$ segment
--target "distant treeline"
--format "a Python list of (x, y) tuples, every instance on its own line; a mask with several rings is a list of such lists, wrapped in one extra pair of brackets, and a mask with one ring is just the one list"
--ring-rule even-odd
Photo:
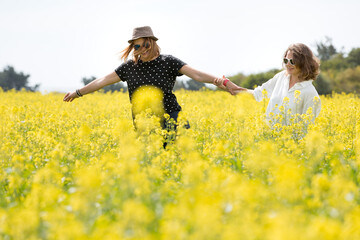
[[(342, 52), (334, 47), (330, 38), (326, 37), (325, 42), (316, 43), (317, 56), (321, 61), (320, 67), (321, 71), (319, 77), (313, 82), (318, 92), (322, 95), (334, 92), (356, 93), (360, 93), (360, 48), (354, 48), (348, 53)], [(10, 66), (6, 66), (0, 74), (0, 86), (5, 92), (12, 89), (19, 90), (24, 89), (30, 91), (38, 91), (40, 84), (37, 84), (33, 86), (28, 86), (28, 79), (30, 75), (15, 71), (14, 67)], [(268, 71), (255, 74), (245, 75), (240, 73), (228, 78), (243, 88), (253, 88), (260, 85), (273, 77), (281, 69), (273, 69)], [(193, 90), (199, 90), (206, 86), (204, 84), (191, 79), (190, 79), (186, 81), (176, 81), (174, 88), (175, 91), (180, 89)], [(104, 87), (103, 91), (106, 92), (120, 91), (124, 92), (128, 90), (125, 84), (121, 82)], [(85, 85), (97, 78), (92, 76), (82, 78), (81, 82)]]

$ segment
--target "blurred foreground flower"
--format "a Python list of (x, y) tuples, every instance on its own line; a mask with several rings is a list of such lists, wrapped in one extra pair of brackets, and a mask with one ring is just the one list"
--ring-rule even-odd
[(165, 113), (163, 103), (163, 92), (159, 88), (152, 86), (142, 86), (144, 87), (139, 87), (134, 93), (132, 96), (132, 110), (135, 117), (138, 114), (147, 110), (149, 111), (158, 117), (162, 117)]

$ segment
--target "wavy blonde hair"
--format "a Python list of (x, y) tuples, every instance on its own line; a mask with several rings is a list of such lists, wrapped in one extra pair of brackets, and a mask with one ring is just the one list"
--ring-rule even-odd
[[(133, 52), (132, 59), (134, 60), (135, 64), (137, 64), (139, 59), (140, 59), (140, 55), (139, 54), (135, 55), (133, 49), (134, 51), (134, 41), (132, 41), (129, 45), (128, 47), (127, 47), (123, 50), (120, 52), (122, 53), (121, 58), (124, 62), (128, 59), (131, 52)], [(146, 45), (149, 44), (150, 50), (150, 54), (151, 58), (158, 56), (160, 53), (160, 48), (157, 44), (155, 40), (149, 37), (144, 37), (144, 42), (142, 43)]]
[(299, 68), (300, 69), (300, 73), (299, 78), (301, 81), (310, 80), (316, 80), (316, 79), (320, 72), (320, 61), (306, 45), (301, 43), (297, 43), (289, 46), (287, 50), (286, 50), (284, 54), (284, 58), (285, 58), (288, 52), (291, 51), (293, 55), (293, 59), (295, 63), (295, 66)]

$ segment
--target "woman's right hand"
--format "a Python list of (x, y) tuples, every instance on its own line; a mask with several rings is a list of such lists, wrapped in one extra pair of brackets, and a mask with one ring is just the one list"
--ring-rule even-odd
[(247, 89), (245, 88), (240, 87), (234, 83), (230, 81), (229, 80), (226, 84), (226, 88), (228, 91), (229, 92), (233, 95), (235, 95), (241, 92), (247, 91)]
[(72, 92), (71, 94), (70, 92), (66, 94), (63, 100), (63, 101), (68, 102), (72, 102), (74, 99), (79, 97), (76, 92)]

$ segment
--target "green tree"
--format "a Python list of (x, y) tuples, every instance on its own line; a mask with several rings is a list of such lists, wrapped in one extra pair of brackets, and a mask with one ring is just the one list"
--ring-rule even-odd
[(324, 95), (331, 94), (333, 89), (333, 85), (331, 81), (323, 74), (320, 74), (317, 79), (313, 82), (316, 89), (319, 95)]
[(173, 89), (175, 91), (182, 89), (186, 89), (186, 87), (183, 81), (176, 81)]
[[(127, 91), (127, 87), (122, 84), (123, 83), (117, 82), (119, 83), (112, 84), (107, 86), (103, 88), (104, 92), (112, 92), (116, 91), (125, 92)], [(85, 85), (86, 85), (96, 79), (96, 77), (94, 76), (92, 76), (88, 78), (87, 77), (83, 77), (82, 79), (82, 83)]]
[(228, 77), (229, 79), (230, 80), (236, 84), (240, 86), (241, 86), (243, 82), (246, 78), (246, 76), (242, 73), (238, 73), (238, 74)]
[(196, 91), (201, 89), (206, 86), (204, 83), (196, 81), (192, 79), (191, 79), (186, 82), (187, 86), (186, 89), (189, 90), (194, 90)]
[(270, 79), (274, 77), (280, 70), (278, 69), (273, 69), (266, 72), (255, 74), (251, 74), (245, 78), (240, 86), (246, 88), (253, 88), (261, 85)]
[(15, 71), (14, 67), (10, 66), (8, 66), (4, 68), (2, 72), (0, 72), (0, 86), (4, 91), (8, 91), (9, 90), (14, 89), (18, 91), (22, 89), (24, 89), (30, 91), (37, 91), (40, 85), (38, 83), (34, 86), (29, 86), (28, 83), (28, 79), (31, 75), (27, 75), (22, 72), (19, 73)]
[(331, 38), (326, 36), (325, 38), (325, 42), (322, 42), (316, 43), (317, 51), (317, 55), (321, 61), (325, 61), (328, 60), (334, 55), (338, 53), (337, 49), (333, 46)]
[(82, 80), (81, 80), (84, 85), (86, 85), (90, 83), (91, 82), (97, 78), (93, 76), (92, 76), (88, 78), (87, 77), (83, 77)]
[(360, 93), (360, 66), (358, 66), (354, 68), (349, 68), (345, 70), (338, 73), (335, 78), (335, 82), (337, 89), (338, 92), (353, 93)]
[(320, 69), (325, 71), (331, 69), (335, 70), (340, 71), (344, 70), (349, 67), (348, 61), (347, 60), (342, 53), (338, 53), (336, 54), (331, 56), (331, 58), (325, 61), (322, 61), (320, 65)]
[(360, 65), (360, 48), (353, 48), (349, 53), (347, 57), (347, 61), (351, 67), (355, 67)]

